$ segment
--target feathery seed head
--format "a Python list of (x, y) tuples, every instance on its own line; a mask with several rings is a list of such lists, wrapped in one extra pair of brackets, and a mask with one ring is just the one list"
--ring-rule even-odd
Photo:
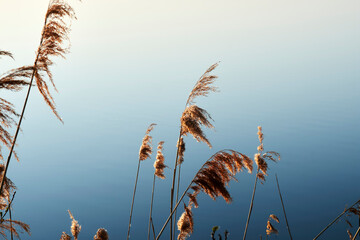
[(178, 160), (177, 164), (179, 165), (183, 163), (184, 159), (184, 153), (186, 149), (185, 147), (185, 143), (182, 136), (181, 138), (180, 136), (180, 138), (177, 143), (177, 147), (179, 152), (178, 153)]
[(71, 238), (66, 232), (62, 232), (62, 234), (60, 240), (71, 240)]
[(181, 129), (182, 127), (181, 136), (185, 135), (185, 136), (189, 133), (199, 142), (201, 141), (206, 143), (210, 148), (212, 147), (209, 141), (206, 137), (201, 128), (202, 125), (209, 128), (214, 128), (214, 126), (210, 123), (209, 119), (212, 120), (211, 116), (207, 113), (207, 111), (195, 105), (189, 105), (184, 111), (181, 118)]
[(191, 210), (191, 204), (188, 206), (187, 207), (184, 203), (184, 210), (185, 210), (180, 217), (177, 223), (178, 229), (180, 232), (177, 239), (180, 240), (185, 240), (193, 231), (193, 218)]
[(160, 141), (158, 145), (158, 149), (156, 157), (156, 160), (154, 164), (155, 171), (155, 175), (160, 178), (163, 179), (165, 178), (164, 172), (164, 168), (166, 168), (166, 165), (164, 163), (164, 157), (162, 152), (163, 148), (164, 141)]
[(71, 228), (71, 232), (75, 240), (79, 239), (78, 238), (78, 236), (81, 230), (81, 226), (79, 224), (77, 220), (75, 220), (70, 210), (68, 210), (69, 215), (72, 220)]
[(274, 234), (278, 234), (278, 230), (275, 228), (273, 226), (268, 219), (267, 223), (267, 227), (266, 231), (267, 235)]
[(142, 141), (142, 144), (139, 151), (139, 157), (140, 161), (143, 161), (150, 157), (150, 156), (152, 153), (152, 148), (151, 144), (152, 142), (152, 138), (149, 134), (153, 129), (156, 124), (152, 123), (147, 129), (147, 130), (144, 137)]
[(94, 236), (94, 240), (107, 240), (109, 239), (108, 235), (107, 230), (103, 228), (99, 228), (97, 231), (96, 235)]

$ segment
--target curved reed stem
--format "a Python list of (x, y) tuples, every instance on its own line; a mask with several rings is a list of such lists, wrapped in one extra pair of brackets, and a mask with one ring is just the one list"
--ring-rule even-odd
[(139, 172), (140, 166), (140, 164), (141, 160), (139, 159), (137, 170), (136, 178), (135, 182), (135, 186), (134, 187), (132, 201), (130, 213), (129, 222), (127, 237), (127, 240), (130, 238), (130, 232), (131, 224), (133, 209), (134, 202), (137, 185)]
[(153, 205), (154, 193), (155, 185), (156, 175), (154, 174), (153, 182), (152, 191), (151, 203), (150, 210), (149, 218), (148, 233), (148, 237), (147, 239), (149, 240), (150, 238), (150, 234), (152, 219), (152, 213)]
[(343, 215), (351, 208), (357, 204), (360, 203), (360, 200), (358, 200), (358, 201), (353, 204), (353, 205), (346, 209), (340, 214), (330, 223), (312, 240), (315, 240), (320, 236), (332, 225)]
[(11, 240), (13, 240), (13, 234), (12, 219), (11, 208), (9, 208), (9, 212), (10, 224)]
[(275, 174), (276, 178), (277, 185), (280, 198), (284, 214), (286, 222), (287, 227), (289, 234), (291, 240), (292, 240), (292, 236), (290, 230), (290, 229), (287, 218), (285, 209), (283, 201), (282, 196), (279, 185), (277, 174)]
[(246, 237), (248, 226), (250, 219), (253, 207), (254, 198), (257, 184), (259, 170), (259, 166), (257, 169), (257, 170), (255, 182), (253, 190), (252, 197), (251, 201), (248, 215), (246, 224), (244, 233), (243, 240), (247, 239), (246, 238)]

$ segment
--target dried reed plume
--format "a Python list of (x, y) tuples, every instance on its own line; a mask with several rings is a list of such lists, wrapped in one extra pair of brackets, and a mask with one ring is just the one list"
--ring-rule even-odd
[(189, 207), (193, 204), (197, 207), (198, 205), (197, 200), (197, 196), (201, 191), (208, 195), (214, 200), (219, 196), (223, 197), (226, 202), (230, 203), (232, 199), (226, 187), (231, 180), (235, 180), (235, 174), (246, 168), (250, 173), (252, 170), (252, 163), (247, 162), (249, 158), (245, 156), (245, 155), (233, 150), (223, 150), (216, 153), (207, 160), (197, 173), (188, 186), (176, 204), (173, 210), (166, 221), (156, 239), (159, 239), (166, 226), (182, 200), (191, 187), (193, 194), (188, 194), (189, 198)]
[(62, 234), (60, 240), (71, 240), (71, 239), (70, 235), (66, 234), (68, 233), (62, 232)]
[[(19, 116), (16, 112), (13, 105), (9, 102), (4, 99), (0, 98), (0, 142), (6, 146), (7, 148), (11, 149), (13, 138), (7, 129), (11, 128), (12, 126), (16, 124), (14, 117), (18, 117)], [(0, 160), (3, 160), (2, 149), (1, 144), (0, 147)], [(16, 152), (14, 152), (14, 156), (18, 161), (18, 158)]]
[(78, 236), (81, 230), (81, 226), (79, 224), (77, 220), (75, 220), (70, 210), (68, 210), (69, 215), (72, 220), (71, 228), (71, 232), (74, 238), (74, 240), (77, 240), (78, 238)]
[(153, 129), (156, 124), (152, 123), (148, 128), (142, 141), (142, 144), (139, 151), (139, 157), (140, 161), (143, 161), (150, 157), (150, 156), (152, 153), (152, 145), (151, 147), (152, 138), (149, 134)]
[(31, 78), (32, 74), (33, 74), (34, 68), (33, 66), (25, 66), (17, 68), (11, 70), (4, 73), (0, 76), (0, 89), (4, 89), (14, 91), (18, 91), (24, 86), (28, 85), (29, 83), (27, 80)]
[(109, 239), (108, 235), (107, 230), (103, 228), (99, 228), (97, 231), (96, 235), (94, 236), (94, 240), (107, 240)]
[(201, 141), (206, 143), (210, 148), (212, 147), (209, 141), (206, 137), (201, 128), (201, 124), (209, 128), (214, 128), (214, 126), (210, 123), (209, 119), (211, 119), (211, 117), (207, 112), (207, 111), (195, 105), (189, 105), (185, 110), (181, 118), (181, 130), (182, 128), (181, 136), (185, 135), (185, 136), (189, 133), (199, 142)]
[(243, 240), (245, 240), (249, 223), (251, 216), (256, 189), (258, 179), (260, 179), (262, 184), (265, 180), (265, 176), (267, 176), (268, 166), (266, 160), (271, 160), (275, 162), (279, 161), (280, 159), (280, 154), (276, 152), (272, 151), (267, 152), (263, 153), (261, 152), (264, 150), (263, 145), (263, 141), (264, 137), (261, 126), (258, 126), (258, 131), (257, 133), (260, 145), (257, 147), (258, 153), (255, 154), (254, 159), (257, 166), (257, 170), (256, 173), (254, 186), (251, 200), (247, 219), (243, 237)]
[(267, 223), (267, 227), (266, 231), (267, 235), (276, 234), (278, 234), (278, 230), (271, 224), (270, 220), (272, 219), (276, 221), (278, 223), (279, 223), (279, 219), (273, 214), (271, 214), (268, 219)]
[[(30, 236), (30, 226), (20, 221), (7, 219), (2, 219), (2, 221), (0, 224), (0, 235), (4, 237), (4, 239), (7, 239), (7, 236), (6, 231), (8, 231), (12, 232), (15, 236), (16, 238), (20, 239), (20, 237), (19, 233), (27, 232)], [(20, 228), (19, 229), (18, 231), (16, 227)]]
[[(10, 202), (7, 200), (10, 199), (10, 198), (11, 193), (16, 189), (16, 187), (12, 181), (9, 178), (5, 177), (4, 185), (3, 190), (0, 195), (0, 210), (2, 210), (6, 209), (9, 205)], [(6, 167), (2, 164), (0, 164), (0, 176), (2, 176), (5, 168)]]
[[(201, 96), (208, 96), (209, 93), (217, 91), (217, 88), (212, 85), (217, 77), (216, 76), (209, 74), (218, 66), (218, 62), (209, 67), (196, 83), (189, 95), (185, 105), (185, 109), (182, 115), (181, 119), (180, 134), (179, 132), (178, 144), (182, 136), (188, 133), (192, 134), (197, 141), (202, 141), (208, 144), (211, 149), (211, 145), (209, 141), (206, 137), (201, 128), (201, 124), (213, 128), (208, 119), (211, 119), (210, 115), (204, 110), (194, 105), (196, 97)], [(179, 143), (178, 146), (175, 162), (175, 164), (173, 175), (171, 191), (170, 208), (170, 213), (173, 210), (175, 181), (177, 169), (177, 165), (183, 161), (183, 156), (181, 156), (181, 151)], [(170, 240), (174, 239), (176, 223), (173, 224), (173, 220), (171, 216)], [(179, 192), (181, 169), (181, 164), (178, 171), (177, 195), (176, 199), (177, 201)], [(175, 219), (176, 217), (176, 211), (175, 213)]]
[(158, 149), (156, 157), (156, 160), (154, 164), (155, 171), (155, 175), (160, 178), (163, 179), (165, 179), (164, 170), (166, 167), (165, 163), (164, 165), (164, 160), (165, 160), (162, 152), (163, 148), (164, 141), (160, 141), (162, 142), (159, 142), (157, 149), (158, 147)]
[(14, 59), (14, 58), (11, 52), (2, 50), (0, 50), (0, 56), (8, 56)]
[(131, 207), (129, 219), (129, 222), (127, 236), (127, 240), (130, 238), (130, 234), (132, 215), (133, 209), (136, 191), (139, 173), (140, 167), (140, 162), (145, 160), (151, 156), (152, 152), (152, 147), (151, 145), (152, 141), (152, 137), (148, 134), (152, 131), (156, 124), (152, 123), (153, 124), (150, 124), (145, 133), (139, 152), (139, 157), (137, 171), (133, 193)]
[(187, 207), (184, 203), (184, 211), (180, 217), (177, 223), (178, 229), (180, 232), (178, 235), (177, 239), (180, 240), (185, 240), (193, 231), (193, 225), (194, 227), (193, 221), (193, 217), (191, 209), (192, 208), (192, 204), (190, 203)]
[(177, 147), (179, 150), (179, 155), (177, 165), (178, 163), (178, 165), (183, 163), (184, 159), (184, 153), (186, 149), (185, 147), (185, 143), (183, 137), (180, 137), (180, 138), (177, 143)]

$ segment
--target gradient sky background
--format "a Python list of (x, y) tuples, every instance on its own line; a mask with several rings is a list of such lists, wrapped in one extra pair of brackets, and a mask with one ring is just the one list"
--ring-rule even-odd
[[(249, 229), (249, 240), (265, 232), (267, 216), (272, 212), (282, 217), (281, 208), (274, 183), (274, 172), (278, 173), (287, 204), (289, 220), (297, 239), (310, 239), (347, 205), (359, 199), (359, 157), (357, 153), (360, 136), (359, 85), (360, 69), (360, 2), (356, 0), (268, 1), (197, 1), (96, 1), (89, 0), (81, 2), (72, 1), (79, 20), (72, 22), (71, 51), (66, 60), (56, 58), (53, 73), (58, 92), (53, 95), (65, 124), (61, 124), (53, 115), (36, 90), (32, 92), (16, 150), (20, 157), (20, 162), (12, 162), (8, 174), (18, 187), (13, 216), (31, 225), (32, 239), (57, 239), (63, 230), (69, 232), (70, 221), (66, 211), (70, 209), (83, 227), (81, 237), (90, 239), (99, 227), (107, 228), (112, 239), (123, 239), (126, 233), (133, 183), (135, 176), (138, 151), (144, 132), (151, 122), (159, 124), (153, 133), (155, 143), (165, 139), (165, 159), (172, 167), (179, 126), (179, 119), (187, 97), (198, 77), (213, 63), (221, 61), (215, 73), (220, 77), (216, 83), (221, 92), (197, 100), (198, 105), (206, 109), (214, 119), (216, 131), (205, 131), (213, 145), (212, 150), (188, 137), (183, 179), (191, 179), (200, 166), (212, 153), (224, 148), (232, 148), (253, 157), (257, 144), (256, 127), (262, 124), (265, 136), (265, 150), (275, 150), (282, 154), (283, 159), (278, 165), (271, 164), (270, 175), (266, 184), (260, 187), (255, 200), (255, 209)], [(0, 72), (33, 63), (40, 36), (48, 1), (0, 0), (0, 49), (14, 53), (15, 61), (4, 56), (0, 61)], [(239, 183), (229, 185), (235, 202), (227, 206), (221, 198), (215, 202), (202, 195), (199, 209), (194, 210), (195, 230), (192, 239), (208, 239), (212, 226), (220, 225), (222, 231), (229, 229), (232, 239), (241, 238), (246, 218), (254, 176), (243, 173), (238, 176)], [(151, 186), (153, 158), (142, 165), (131, 239), (143, 239), (146, 232)], [(168, 181), (159, 182), (155, 210), (155, 226), (159, 229), (168, 210), (170, 174), (168, 169)], [(26, 93), (11, 93), (2, 91), (0, 96), (12, 101), (19, 109)], [(329, 232), (330, 236), (346, 239), (346, 227), (342, 222)], [(287, 239), (286, 228), (280, 224), (278, 239)]]

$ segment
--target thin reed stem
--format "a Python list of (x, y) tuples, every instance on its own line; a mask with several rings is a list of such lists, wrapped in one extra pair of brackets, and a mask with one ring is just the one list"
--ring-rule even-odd
[[(24, 103), (22, 110), (17, 127), (12, 144), (9, 154), (5, 167), (4, 174), (3, 173), (0, 189), (0, 195), (2, 192), (6, 176), (7, 171), (11, 160), (12, 155), (16, 142), (17, 138), (20, 128), (25, 111), (33, 82), (37, 67), (38, 58), (39, 58), (40, 51), (38, 50), (34, 63), (34, 67), (29, 85)], [(41, 45), (42, 45), (44, 37), (44, 32), (43, 30), (42, 35), (40, 41), (39, 48), (39, 50)], [(44, 26), (46, 26), (47, 20), (47, 18), (45, 18)]]
[(251, 215), (253, 207), (254, 198), (257, 184), (259, 169), (259, 167), (257, 167), (256, 177), (253, 190), (252, 197), (251, 201), (248, 215), (246, 224), (244, 233), (243, 240), (247, 239), (246, 238), (247, 231)]
[(286, 223), (290, 238), (292, 240), (292, 236), (290, 230), (290, 228), (288, 222), (286, 213), (283, 201), (282, 196), (279, 185), (277, 174), (275, 174), (276, 178), (277, 186), (281, 202), (285, 218)]
[(156, 236), (155, 233), (155, 229), (153, 221), (153, 220), (151, 217), (151, 221), (153, 236), (153, 240), (155, 240)]
[(147, 239), (149, 240), (150, 238), (150, 234), (152, 219), (152, 213), (153, 205), (154, 193), (155, 185), (156, 175), (154, 174), (153, 182), (152, 191), (151, 203), (150, 210), (149, 218), (148, 233), (148, 237)]
[(134, 189), (133, 192), (131, 208), (130, 212), (129, 223), (127, 236), (127, 240), (130, 238), (130, 232), (131, 224), (133, 209), (134, 202), (137, 185), (139, 172), (140, 166), (140, 164), (141, 160), (139, 159), (137, 170), (136, 178), (135, 183)]
[(360, 226), (352, 239), (353, 240), (355, 240), (359, 233), (360, 229)]
[(353, 204), (353, 205), (346, 209), (340, 214), (330, 223), (312, 240), (315, 240), (320, 236), (332, 225), (343, 215), (351, 208), (357, 204), (360, 203), (360, 200), (358, 200), (358, 201)]
[(16, 191), (15, 191), (12, 197), (11, 201), (9, 201), (9, 203), (4, 213), (5, 214), (2, 214), (0, 221), (1, 223), (5, 217), (7, 213), (10, 209), (12, 203), (16, 193)]
[(12, 219), (11, 208), (9, 208), (9, 212), (10, 222), (10, 228), (11, 236), (11, 240), (13, 240), (13, 234)]
[[(174, 192), (175, 181), (177, 168), (178, 163), (177, 165), (180, 150), (180, 146), (177, 146), (177, 152), (176, 156), (174, 169), (172, 181), (171, 193), (170, 204), (171, 204), (170, 209), (170, 213), (174, 212), (173, 211)], [(174, 239), (173, 238), (173, 229), (174, 228), (170, 227), (170, 240)], [(178, 143), (180, 140), (182, 131), (182, 127), (181, 125), (178, 139)], [(173, 226), (173, 222), (172, 213), (171, 215), (170, 214), (171, 218), (170, 226)]]
[[(179, 166), (178, 175), (177, 186), (176, 201), (177, 203), (179, 196), (179, 189), (180, 185), (181, 171), (181, 163)], [(175, 211), (174, 216), (175, 222), (174, 220), (173, 229), (173, 239), (175, 239), (176, 225), (177, 211)]]

